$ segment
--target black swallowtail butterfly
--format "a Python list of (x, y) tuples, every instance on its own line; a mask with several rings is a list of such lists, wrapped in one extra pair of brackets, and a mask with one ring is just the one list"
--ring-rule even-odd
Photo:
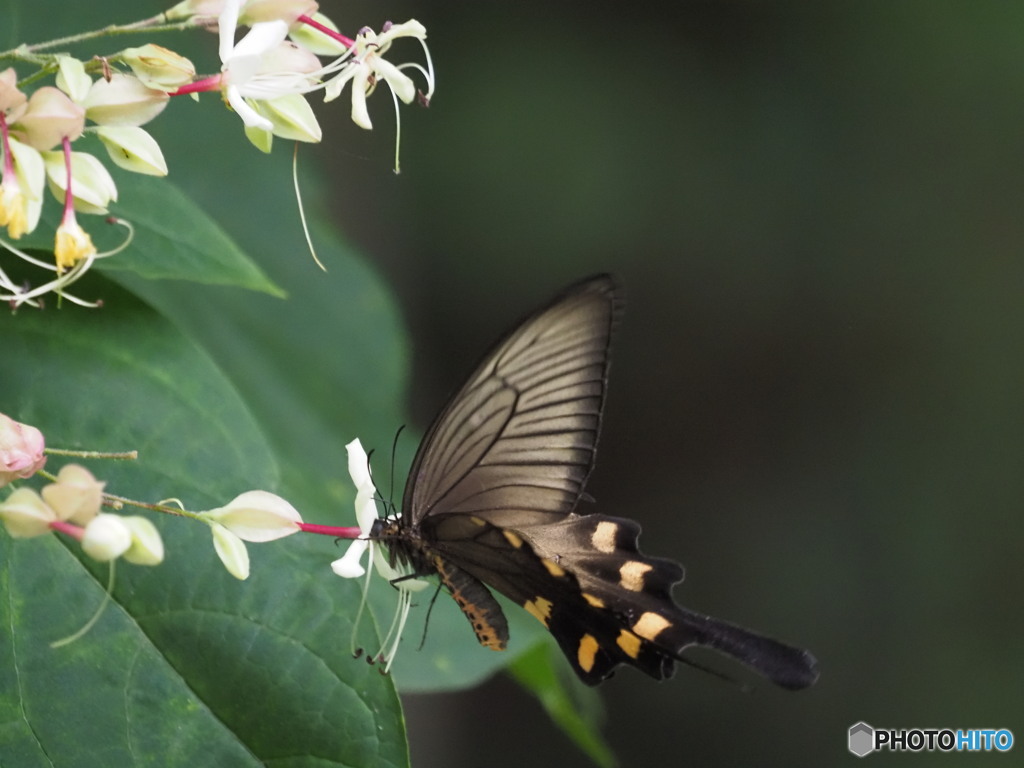
[(610, 276), (597, 276), (575, 285), (516, 326), (486, 356), (429, 428), (413, 463), (399, 519), (376, 521), (369, 537), (388, 546), (392, 565), (403, 562), (418, 576), (437, 573), (471, 623), (481, 645), (504, 650), (508, 639), (508, 622), (488, 586), (517, 603), (548, 627), (581, 680), (594, 685), (611, 675), (619, 664), (630, 664), (658, 680), (670, 676), (685, 647), (698, 644), (731, 655), (784, 688), (801, 689), (817, 680), (816, 660), (808, 652), (676, 605), (669, 592), (684, 574), (677, 562), (641, 555), (636, 544), (640, 526), (630, 520), (576, 509), (593, 466), (605, 395), (610, 337), (621, 308), (620, 294)]

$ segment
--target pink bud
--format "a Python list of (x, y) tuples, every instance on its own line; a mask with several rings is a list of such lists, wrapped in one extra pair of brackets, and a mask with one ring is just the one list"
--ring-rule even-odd
[(46, 458), (44, 454), (45, 443), (43, 435), (37, 428), (17, 422), (0, 412), (0, 487), (17, 478), (29, 478), (45, 465)]
[(9, 120), (13, 120), (20, 114), (27, 99), (24, 93), (17, 88), (17, 76), (13, 68), (9, 68), (0, 73), (0, 111), (7, 114)]
[(65, 136), (71, 141), (78, 138), (84, 130), (85, 110), (56, 87), (44, 86), (35, 91), (29, 99), (26, 110), (12, 126), (12, 132), (27, 144), (41, 151), (48, 150), (60, 143)]

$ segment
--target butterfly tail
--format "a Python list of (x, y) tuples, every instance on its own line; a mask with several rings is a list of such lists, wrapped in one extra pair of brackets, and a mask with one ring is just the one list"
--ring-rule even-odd
[(680, 609), (686, 619), (683, 623), (692, 633), (686, 644), (696, 644), (711, 648), (733, 658), (751, 668), (781, 687), (792, 690), (803, 689), (813, 684), (818, 678), (818, 667), (816, 658), (809, 652), (750, 631), (720, 619)]

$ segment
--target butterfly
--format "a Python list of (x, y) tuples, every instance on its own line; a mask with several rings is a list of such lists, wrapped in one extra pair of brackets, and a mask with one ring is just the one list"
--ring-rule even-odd
[(632, 520), (579, 510), (594, 462), (607, 385), (610, 340), (621, 311), (621, 293), (612, 277), (600, 274), (575, 285), (526, 318), (492, 348), (430, 426), (413, 461), (400, 516), (376, 521), (369, 537), (387, 546), (391, 565), (402, 564), (416, 576), (437, 575), (468, 619), (481, 645), (502, 651), (509, 640), (507, 620), (491, 588), (524, 608), (549, 630), (579, 677), (592, 686), (609, 677), (619, 665), (630, 665), (659, 680), (670, 676), (688, 646), (706, 646), (737, 659), (782, 687), (800, 690), (817, 680), (817, 662), (809, 652), (676, 605), (670, 591), (683, 577), (683, 568), (674, 561), (646, 556), (638, 550), (639, 525)]

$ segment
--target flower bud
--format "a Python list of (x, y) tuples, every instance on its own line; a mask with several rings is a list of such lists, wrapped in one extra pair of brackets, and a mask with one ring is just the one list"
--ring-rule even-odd
[(164, 548), (161, 536), (153, 523), (147, 518), (139, 516), (128, 516), (121, 518), (131, 533), (131, 546), (125, 551), (123, 556), (126, 561), (139, 565), (156, 565), (162, 562), (164, 558)]
[(11, 178), (5, 173), (0, 188), (0, 219), (3, 226), (7, 226), (9, 238), (17, 240), (24, 234), (34, 231), (40, 218), (45, 182), (45, 171), (41, 152), (11, 137), (8, 142), (13, 162), (14, 174)]
[(35, 91), (29, 99), (25, 111), (12, 126), (12, 132), (28, 145), (39, 150), (48, 150), (60, 143), (65, 136), (72, 141), (78, 138), (84, 130), (85, 110), (56, 87), (44, 86)]
[(215, 549), (219, 557), (231, 575), (238, 579), (243, 580), (247, 579), (249, 574), (249, 557), (244, 543), (239, 537), (218, 523), (213, 523), (212, 530)]
[[(321, 31), (306, 24), (299, 24), (289, 30), (289, 38), (306, 50), (320, 56), (338, 57), (345, 53), (350, 47), (338, 40), (325, 34)], [(335, 32), (339, 31), (337, 26), (333, 21), (320, 12), (313, 14), (309, 14), (313, 20)]]
[(4, 502), (0, 503), (0, 517), (8, 533), (14, 538), (29, 538), (45, 534), (50, 531), (50, 523), (57, 520), (57, 515), (32, 488), (18, 488)]
[(6, 115), (9, 122), (13, 122), (22, 111), (27, 101), (26, 95), (18, 89), (16, 72), (12, 67), (0, 72), (0, 111)]
[(148, 88), (162, 90), (174, 90), (184, 84), (192, 81), (195, 76), (195, 67), (189, 59), (159, 45), (149, 44), (123, 50), (120, 56), (131, 68), (136, 77)]
[(257, 490), (243, 493), (223, 507), (202, 514), (212, 519), (241, 539), (253, 542), (268, 542), (300, 531), (297, 523), (302, 522), (302, 518), (292, 505), (280, 497), (268, 492)]
[(42, 488), (42, 497), (57, 514), (59, 519), (83, 526), (92, 520), (99, 513), (102, 502), (102, 494), (105, 483), (99, 481), (84, 467), (74, 464), (63, 466), (58, 473), (56, 482)]
[[(72, 190), (74, 209), (85, 213), (96, 214), (106, 214), (109, 203), (117, 200), (117, 188), (109, 172), (98, 159), (88, 153), (71, 152)], [(50, 189), (56, 199), (63, 203), (68, 188), (66, 163), (63, 152), (53, 151), (42, 153)]]
[(288, 94), (269, 100), (255, 101), (251, 104), (257, 113), (271, 122), (272, 126), (270, 131), (273, 135), (289, 140), (317, 143), (321, 141), (322, 132), (314, 113), (303, 95), (297, 94)]
[(45, 465), (46, 458), (44, 454), (45, 441), (41, 432), (35, 427), (17, 422), (0, 412), (0, 487), (17, 478), (29, 478)]
[(161, 113), (166, 106), (169, 98), (168, 94), (164, 91), (146, 87), (138, 78), (122, 74), (114, 74), (109, 81), (101, 78), (94, 82), (82, 104), (85, 108), (86, 117), (97, 124), (106, 125), (129, 125), (138, 126), (146, 123)]
[(153, 137), (140, 127), (107, 125), (96, 127), (95, 132), (105, 146), (112, 161), (119, 166), (127, 170), (147, 175), (166, 176), (168, 172), (166, 162), (158, 144)]
[[(290, 24), (294, 24), (300, 15), (311, 15), (316, 12), (318, 5), (314, 0), (246, 0), (242, 4), (239, 23), (250, 25), (257, 22), (283, 20)], [(183, 0), (163, 13), (168, 21), (194, 19), (197, 23), (209, 26), (214, 25), (225, 7), (225, 0)]]
[(81, 102), (86, 96), (93, 81), (85, 71), (83, 62), (70, 56), (58, 55), (58, 73), (56, 79), (57, 86), (75, 102)]
[(300, 15), (311, 15), (317, 11), (318, 3), (313, 0), (247, 0), (242, 5), (238, 23), (249, 25), (264, 21), (282, 20), (290, 25), (295, 23)]
[(113, 560), (125, 553), (132, 544), (132, 532), (121, 516), (104, 513), (96, 516), (85, 527), (81, 543), (83, 551), (90, 557), (95, 560), (103, 562)]

